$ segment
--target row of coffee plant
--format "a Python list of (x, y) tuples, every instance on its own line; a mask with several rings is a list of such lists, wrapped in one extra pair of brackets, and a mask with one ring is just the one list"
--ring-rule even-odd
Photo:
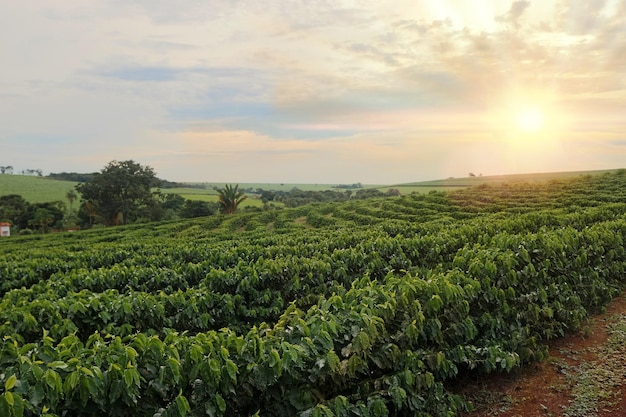
[(265, 213), (223, 216), (139, 227), (113, 228), (51, 236), (20, 237), (2, 242), (0, 265), (0, 416), (64, 415), (107, 416), (452, 416), (471, 405), (445, 388), (466, 373), (504, 372), (546, 356), (545, 341), (577, 329), (592, 311), (598, 310), (621, 291), (626, 267), (626, 176), (619, 173), (544, 184), (505, 184), (449, 194), (416, 195), (390, 199), (316, 205)]

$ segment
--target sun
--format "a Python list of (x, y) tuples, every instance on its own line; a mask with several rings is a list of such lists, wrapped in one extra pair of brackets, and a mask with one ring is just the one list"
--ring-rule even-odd
[(517, 113), (515, 122), (517, 127), (519, 131), (527, 133), (535, 133), (540, 131), (544, 125), (544, 116), (543, 112), (539, 109), (535, 107), (527, 107), (522, 109)]
[(563, 106), (562, 101), (555, 92), (547, 91), (538, 91), (528, 88), (523, 92), (521, 88), (516, 90), (503, 91), (499, 94), (489, 98), (490, 104), (485, 113), (482, 120), (497, 140), (505, 140), (517, 149), (524, 149), (536, 145), (540, 146), (548, 141), (553, 142), (559, 140), (572, 123), (572, 117), (569, 113), (567, 107)]

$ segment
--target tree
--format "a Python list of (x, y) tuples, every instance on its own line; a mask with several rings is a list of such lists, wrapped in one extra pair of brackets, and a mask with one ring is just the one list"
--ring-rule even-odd
[(77, 214), (77, 222), (79, 226), (84, 227), (91, 227), (95, 223), (101, 218), (96, 211), (95, 206), (91, 202), (87, 201), (82, 201), (78, 209)]
[(30, 204), (21, 196), (16, 194), (12, 194), (8, 195), (0, 196), (0, 221), (9, 220), (13, 225), (17, 225), (21, 216), (26, 212)]
[(215, 206), (214, 208), (215, 203), (209, 203), (204, 201), (192, 200), (185, 200), (184, 205), (181, 210), (180, 215), (184, 218), (191, 218), (207, 216), (214, 214), (216, 210)]
[(69, 202), (69, 211), (71, 214), (73, 202), (77, 199), (78, 195), (76, 194), (75, 190), (69, 190), (66, 194), (66, 198)]
[[(62, 227), (63, 219), (67, 210), (65, 204), (61, 201), (29, 204), (26, 209), (18, 219), (17, 224), (19, 228), (24, 229), (34, 225), (42, 227), (41, 225), (42, 221), (45, 221), (44, 228), (48, 226), (58, 227)], [(40, 211), (40, 209), (45, 210), (47, 216), (43, 216), (44, 211)]]
[(40, 207), (34, 212), (34, 217), (29, 220), (29, 224), (34, 226), (36, 225), (40, 226), (42, 234), (45, 233), (45, 228), (53, 222), (55, 218), (52, 212), (46, 208)]
[(166, 194), (162, 199), (161, 204), (164, 210), (171, 210), (175, 212), (179, 212), (183, 208), (185, 204), (185, 199), (181, 195), (175, 194)]
[(121, 162), (112, 161), (98, 173), (94, 174), (91, 181), (77, 185), (76, 189), (81, 195), (83, 199), (94, 207), (90, 212), (99, 214), (107, 225), (126, 224), (130, 220), (145, 216), (146, 212), (154, 203), (155, 195), (151, 190), (158, 185), (158, 181), (152, 168), (138, 164), (131, 160)]
[(219, 202), (221, 206), (221, 211), (226, 214), (234, 214), (236, 211), (239, 204), (247, 198), (244, 194), (244, 192), (238, 190), (238, 185), (233, 186), (226, 184), (224, 188), (218, 190)]

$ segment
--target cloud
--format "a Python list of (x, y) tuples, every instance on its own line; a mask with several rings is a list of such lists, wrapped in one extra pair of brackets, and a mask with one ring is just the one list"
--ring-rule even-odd
[(176, 79), (180, 73), (179, 69), (167, 67), (141, 67), (137, 68), (131, 68), (108, 71), (101, 72), (102, 76), (115, 78), (127, 81), (170, 81)]
[[(302, 2), (234, 0), (173, 2), (164, 0), (94, 1), (61, 0), (53, 3), (38, 0), (6, 4), (0, 19), (4, 63), (0, 69), (0, 137), (4, 157), (29, 163), (29, 149), (41, 150), (40, 163), (52, 170), (69, 170), (66, 165), (94, 163), (93, 172), (111, 159), (141, 158), (178, 180), (214, 175), (212, 169), (251, 181), (257, 176), (284, 182), (287, 178), (346, 181), (406, 180), (479, 171), (480, 160), (501, 161), (494, 170), (565, 166), (566, 154), (583, 168), (588, 164), (582, 156), (596, 145), (597, 160), (615, 161), (606, 150), (622, 139), (626, 126), (620, 111), (626, 106), (626, 1), (612, 0), (590, 3), (473, 0), (469, 2), (399, 0), (392, 5), (371, 0)], [(498, 135), (510, 137), (510, 112), (530, 102), (549, 110), (556, 144), (541, 160), (530, 156), (526, 164), (513, 156), (528, 154), (497, 142)], [(586, 134), (598, 142), (578, 142)], [(55, 168), (54, 161), (62, 161), (63, 168)]]
[(530, 1), (524, 0), (517, 0), (512, 3), (510, 10), (506, 14), (496, 17), (496, 21), (510, 24), (515, 27), (519, 27), (519, 20), (530, 5)]

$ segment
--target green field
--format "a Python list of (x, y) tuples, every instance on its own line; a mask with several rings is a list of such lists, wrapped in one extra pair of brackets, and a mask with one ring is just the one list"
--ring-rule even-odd
[(615, 170), (596, 170), (592, 171), (551, 172), (543, 173), (517, 174), (489, 176), (483, 176), (456, 178), (450, 178), (438, 180), (424, 181), (412, 183), (406, 183), (389, 186), (386, 188), (380, 188), (381, 192), (389, 188), (398, 188), (403, 194), (415, 192), (426, 193), (432, 191), (453, 191), (461, 189), (485, 184), (489, 185), (507, 183), (541, 182), (545, 181), (570, 179), (588, 175), (599, 175), (617, 171)]
[[(74, 188), (78, 183), (67, 181), (62, 181), (39, 177), (20, 175), (0, 175), (0, 195), (19, 194), (31, 203), (35, 203), (55, 201), (66, 201), (66, 193)], [(184, 187), (160, 189), (165, 194), (178, 194), (187, 199), (213, 202), (217, 202), (217, 193), (213, 187), (222, 188), (225, 183), (201, 183), (205, 188)], [(260, 183), (240, 183), (239, 189), (256, 189), (261, 188), (268, 191), (289, 191), (296, 188), (306, 191), (314, 191), (335, 190), (331, 184), (282, 184)], [(260, 201), (251, 198), (242, 203), (242, 207), (251, 206), (258, 207), (263, 205)], [(364, 185), (364, 188), (376, 188), (376, 185)], [(199, 183), (189, 183), (197, 185)]]
[[(297, 188), (303, 191), (315, 191), (338, 190), (334, 187), (338, 184), (308, 184), (286, 183), (239, 183), (239, 189), (262, 189), (268, 191), (289, 191), (295, 188)], [(214, 187), (220, 188), (224, 187), (225, 183), (189, 183), (192, 184), (199, 184), (204, 186), (208, 190), (213, 190)], [(363, 184), (363, 188), (377, 188), (383, 186), (381, 185)], [(344, 189), (338, 189), (339, 191)]]
[[(212, 189), (181, 188), (180, 188), (161, 189), (162, 194), (177, 194), (184, 198), (189, 200), (210, 202), (215, 204), (219, 201), (217, 192)], [(239, 205), (240, 208), (251, 207), (263, 207), (263, 202), (255, 196), (250, 196)], [(278, 207), (282, 207), (283, 203), (273, 202), (272, 204)]]
[(51, 234), (1, 238), (0, 263), (0, 416), (57, 415), (123, 416), (348, 417), (454, 416), (472, 407), (453, 387), (492, 373), (508, 372), (548, 356), (546, 342), (578, 329), (626, 286), (626, 172), (540, 181), (496, 182), (449, 193), (415, 194), (398, 197), (309, 205), (296, 208)]
[(67, 202), (66, 195), (68, 191), (75, 190), (76, 182), (54, 180), (43, 177), (4, 174), (0, 176), (0, 195), (18, 194), (25, 198), (29, 203), (42, 203), (56, 201), (60, 201)]
[[(414, 193), (427, 193), (433, 191), (453, 191), (478, 185), (487, 184), (530, 182), (574, 178), (586, 175), (597, 175), (616, 170), (602, 170), (600, 171), (584, 171), (509, 175), (457, 178), (391, 185), (363, 184), (364, 189), (374, 188), (384, 192), (392, 188), (397, 188), (403, 195)], [(31, 176), (0, 174), (0, 195), (19, 194), (31, 203), (36, 203), (56, 201), (66, 201), (66, 193), (74, 188), (79, 183)], [(223, 187), (224, 183), (188, 183), (192, 184), (202, 184), (205, 188), (173, 188), (160, 190), (166, 194), (178, 194), (187, 199), (213, 202), (217, 201), (217, 192), (213, 189)], [(261, 189), (269, 191), (291, 191), (294, 187), (304, 191), (345, 190), (334, 188), (334, 184), (310, 184), (240, 183), (240, 189)], [(250, 206), (259, 207), (263, 206), (262, 201), (250, 198), (242, 203), (242, 207)]]

